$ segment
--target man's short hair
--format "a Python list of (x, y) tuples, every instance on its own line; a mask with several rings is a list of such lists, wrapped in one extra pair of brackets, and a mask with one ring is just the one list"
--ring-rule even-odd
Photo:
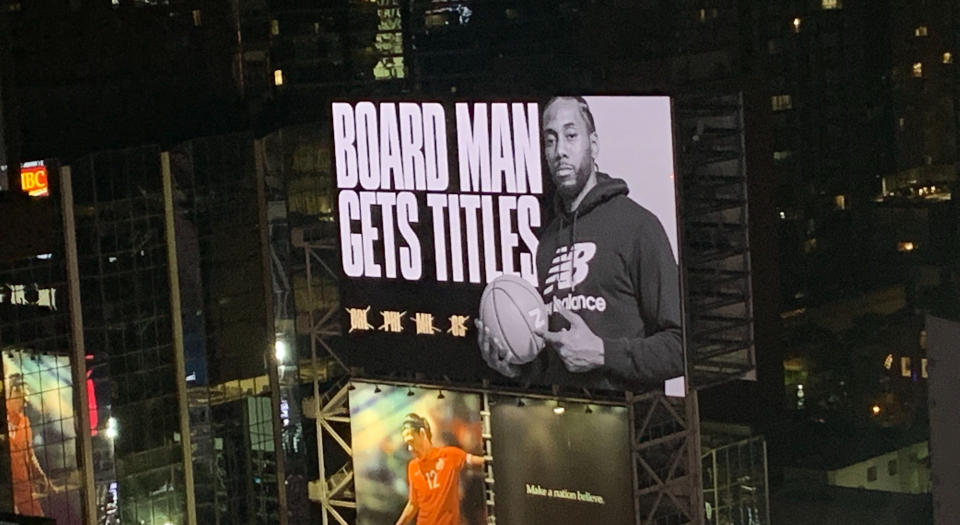
[(432, 433), (429, 421), (425, 418), (415, 413), (410, 413), (406, 415), (401, 427), (401, 431), (409, 429), (417, 433), (421, 429), (425, 430), (428, 439), (432, 439)]
[(587, 125), (589, 133), (594, 133), (596, 130), (595, 121), (589, 106), (585, 99), (581, 96), (556, 96), (549, 100), (544, 109), (544, 114), (553, 103), (562, 100), (572, 100), (576, 102), (581, 115)]
[(22, 374), (20, 373), (12, 373), (6, 378), (6, 382), (5, 389), (8, 396), (10, 391), (16, 388), (20, 389), (22, 391), (26, 389), (26, 383)]

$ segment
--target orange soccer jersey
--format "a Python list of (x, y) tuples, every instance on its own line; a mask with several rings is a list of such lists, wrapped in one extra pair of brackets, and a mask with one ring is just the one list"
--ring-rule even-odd
[(407, 471), (412, 500), (418, 507), (417, 525), (460, 525), (459, 475), (466, 462), (467, 454), (461, 449), (454, 447), (435, 448), (425, 459), (415, 458), (409, 462)]
[(30, 477), (32, 470), (32, 431), (29, 420), (26, 415), (18, 411), (11, 411), (8, 405), (7, 419), (10, 444), (10, 454), (15, 508), (18, 513), (30, 516), (44, 516), (43, 511), (38, 501), (34, 500), (33, 489), (33, 481)]

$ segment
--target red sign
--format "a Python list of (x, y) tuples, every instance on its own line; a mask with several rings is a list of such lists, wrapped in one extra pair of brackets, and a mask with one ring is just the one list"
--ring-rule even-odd
[(44, 196), (48, 195), (48, 190), (47, 171), (45, 166), (41, 165), (26, 167), (21, 168), (21, 186), (22, 190), (32, 196)]

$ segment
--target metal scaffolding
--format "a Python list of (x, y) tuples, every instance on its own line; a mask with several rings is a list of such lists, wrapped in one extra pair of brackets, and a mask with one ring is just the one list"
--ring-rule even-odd
[(703, 456), (703, 492), (711, 525), (764, 525), (770, 523), (769, 512), (769, 499), (767, 478), (766, 443), (762, 436), (757, 436), (708, 450)]
[(675, 102), (675, 122), (680, 195), (679, 208), (683, 223), (683, 259), (686, 300), (686, 356), (691, 383), (699, 390), (751, 373), (755, 367), (750, 249), (748, 230), (748, 204), (746, 163), (744, 141), (744, 110), (742, 93), (727, 95), (692, 95), (678, 97)]

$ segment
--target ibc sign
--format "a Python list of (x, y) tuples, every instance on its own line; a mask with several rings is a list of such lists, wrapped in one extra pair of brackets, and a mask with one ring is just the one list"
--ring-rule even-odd
[(21, 169), (21, 186), (22, 190), (32, 196), (48, 196), (48, 188), (47, 171), (45, 166), (42, 161), (24, 163)]

